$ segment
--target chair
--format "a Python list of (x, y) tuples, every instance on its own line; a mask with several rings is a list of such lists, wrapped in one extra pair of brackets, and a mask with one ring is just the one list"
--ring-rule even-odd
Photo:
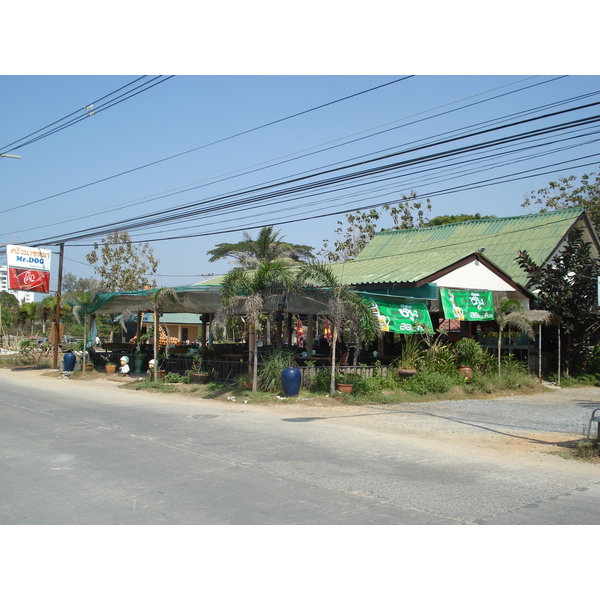
[(586, 440), (589, 440), (591, 429), (592, 422), (596, 422), (598, 430), (598, 440), (600, 443), (600, 413), (600, 408), (593, 409), (593, 411), (591, 416), (589, 420), (587, 432)]

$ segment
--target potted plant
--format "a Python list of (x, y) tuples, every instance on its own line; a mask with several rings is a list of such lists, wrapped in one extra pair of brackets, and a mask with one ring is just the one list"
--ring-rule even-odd
[(420, 339), (414, 335), (406, 335), (403, 342), (402, 342), (400, 359), (398, 363), (397, 374), (402, 377), (409, 377), (415, 374), (417, 369), (417, 365), (423, 356), (423, 350), (421, 346)]
[(192, 367), (188, 372), (188, 375), (190, 379), (190, 383), (202, 384), (206, 383), (210, 376), (210, 373), (202, 368), (203, 361), (201, 357), (193, 362)]
[(336, 389), (341, 393), (350, 394), (353, 392), (354, 386), (358, 382), (364, 380), (360, 374), (351, 372), (347, 372), (336, 376)]
[(110, 375), (111, 374), (115, 374), (117, 365), (115, 363), (111, 362), (107, 362), (105, 366), (106, 373)]
[(470, 380), (473, 376), (473, 369), (478, 367), (482, 362), (484, 350), (476, 340), (468, 338), (462, 338), (454, 345), (453, 350), (459, 373)]

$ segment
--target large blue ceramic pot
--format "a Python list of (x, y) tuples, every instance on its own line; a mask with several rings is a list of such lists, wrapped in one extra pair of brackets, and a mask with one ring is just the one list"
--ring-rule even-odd
[(295, 367), (287, 367), (282, 370), (281, 376), (284, 395), (286, 397), (293, 397), (298, 395), (301, 387), (301, 373), (299, 369)]
[(76, 357), (74, 353), (70, 351), (64, 352), (63, 358), (64, 366), (64, 370), (71, 373), (74, 369), (76, 361)]

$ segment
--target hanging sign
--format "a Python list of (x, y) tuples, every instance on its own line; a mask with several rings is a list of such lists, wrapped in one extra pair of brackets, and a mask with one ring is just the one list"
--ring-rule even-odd
[(492, 291), (486, 290), (462, 290), (443, 288), (439, 288), (440, 292), (440, 296), (445, 319), (451, 319), (469, 321), (487, 321), (495, 319)]
[(23, 290), (47, 293), (50, 291), (50, 274), (51, 252), (50, 250), (13, 245), (7, 245), (6, 247), (8, 274), (8, 288), (12, 290)]
[(378, 319), (380, 328), (382, 332), (390, 332), (406, 334), (417, 334), (433, 330), (431, 319), (427, 307), (425, 303), (406, 303), (388, 302), (378, 297), (375, 299), (371, 297), (371, 308)]

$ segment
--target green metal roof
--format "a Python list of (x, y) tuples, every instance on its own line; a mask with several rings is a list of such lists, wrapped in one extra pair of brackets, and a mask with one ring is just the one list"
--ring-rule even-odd
[(508, 274), (514, 281), (524, 285), (527, 277), (514, 260), (520, 250), (527, 250), (534, 261), (540, 264), (549, 259), (560, 245), (569, 231), (576, 223), (584, 225), (589, 221), (580, 207), (556, 211), (504, 218), (491, 218), (417, 229), (384, 231), (377, 234), (354, 260), (333, 266), (344, 283), (353, 285), (387, 283), (413, 283), (421, 280), (456, 262), (481, 248), (485, 248), (483, 255)]

